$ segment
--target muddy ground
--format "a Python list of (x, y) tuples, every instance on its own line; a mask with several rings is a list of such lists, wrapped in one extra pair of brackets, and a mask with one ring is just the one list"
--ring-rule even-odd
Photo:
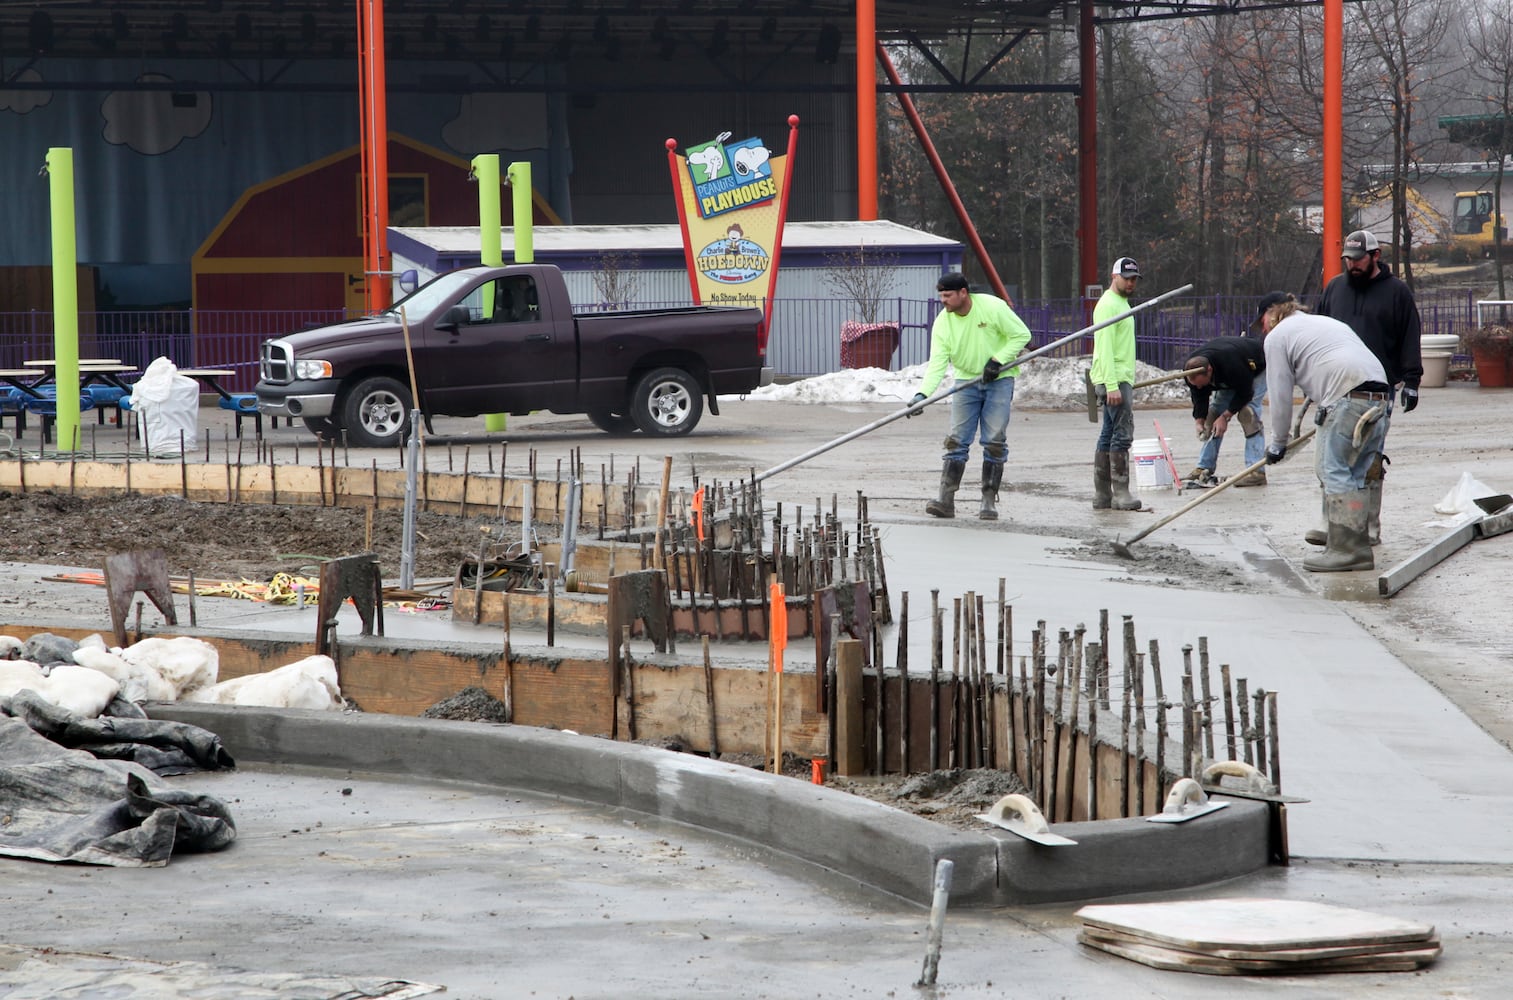
[[(396, 509), (373, 512), (370, 530), (367, 509), (199, 503), (168, 496), (75, 497), (49, 491), (20, 493), (0, 490), (5, 529), (0, 535), (0, 561), (99, 568), (107, 555), (142, 549), (159, 549), (164, 553), (171, 574), (178, 576), (193, 572), (197, 580), (220, 579), (266, 581), (276, 572), (317, 572), (321, 560), (372, 551), (376, 553), (385, 576), (398, 574), (403, 531), (402, 513)], [(420, 511), (416, 518), (416, 578), (452, 578), (465, 557), (475, 559), (486, 528), (495, 542), (502, 538), (497, 523)]]

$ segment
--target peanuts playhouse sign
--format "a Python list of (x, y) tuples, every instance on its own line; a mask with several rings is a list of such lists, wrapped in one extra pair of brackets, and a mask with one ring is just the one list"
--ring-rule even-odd
[(796, 140), (797, 116), (789, 117), (790, 131), (787, 153), (777, 154), (758, 136), (732, 142), (728, 131), (678, 154), (676, 140), (667, 140), (669, 165), (677, 198), (693, 297), (697, 303), (764, 306), (773, 298), (783, 223), (786, 215), (788, 170)]

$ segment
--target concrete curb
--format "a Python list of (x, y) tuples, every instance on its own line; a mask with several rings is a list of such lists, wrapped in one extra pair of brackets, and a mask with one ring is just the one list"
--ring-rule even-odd
[(957, 904), (996, 905), (1066, 901), (1181, 888), (1236, 877), (1267, 865), (1269, 818), (1266, 804), (1234, 798), (1227, 809), (1184, 824), (1155, 824), (1136, 819), (1056, 825), (1055, 831), (1078, 841), (1077, 847), (1048, 848), (996, 829), (981, 833), (959, 831), (848, 793), (696, 756), (547, 729), (373, 714), (306, 711), (176, 703), (150, 705), (151, 717), (193, 724), (216, 733), (236, 759), (475, 782), (628, 809), (755, 842), (923, 905), (932, 900), (934, 864), (944, 858), (954, 862), (952, 900)]

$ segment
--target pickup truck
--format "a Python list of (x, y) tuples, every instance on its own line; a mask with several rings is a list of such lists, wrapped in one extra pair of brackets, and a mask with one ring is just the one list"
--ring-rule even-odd
[(422, 415), (471, 416), (490, 413), (521, 415), (541, 410), (562, 414), (584, 414), (606, 432), (675, 436), (687, 434), (699, 423), (705, 403), (718, 415), (717, 394), (742, 394), (771, 381), (771, 369), (765, 366), (766, 328), (761, 309), (704, 306), (574, 314), (561, 272), (549, 263), (468, 268), (442, 273), (379, 315), (294, 333), (262, 343), (256, 392), (258, 408), (264, 414), (299, 418), (318, 435), (337, 438), (345, 431), (348, 444), (358, 447), (397, 446), (408, 434), (412, 407), (411, 366)]

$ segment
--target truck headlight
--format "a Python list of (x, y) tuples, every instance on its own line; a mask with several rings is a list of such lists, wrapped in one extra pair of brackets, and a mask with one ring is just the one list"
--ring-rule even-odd
[(294, 362), (294, 375), (296, 379), (305, 380), (310, 380), (328, 378), (332, 376), (332, 367), (329, 361), (302, 359)]

